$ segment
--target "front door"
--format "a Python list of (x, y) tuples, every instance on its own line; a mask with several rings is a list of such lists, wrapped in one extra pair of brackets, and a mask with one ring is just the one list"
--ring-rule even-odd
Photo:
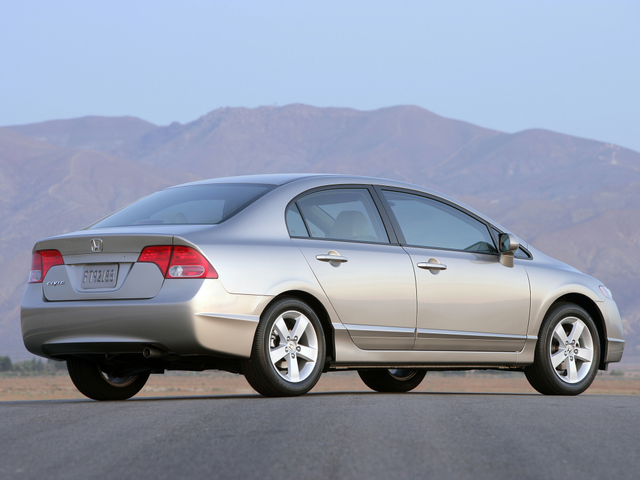
[(418, 300), (417, 335), (414, 350), (515, 352), (521, 350), (525, 343), (529, 317), (530, 297), (528, 275), (518, 259), (512, 268), (503, 266), (487, 225), (479, 219), (460, 209), (426, 196), (396, 191), (383, 190), (382, 194), (394, 216), (415, 270)]

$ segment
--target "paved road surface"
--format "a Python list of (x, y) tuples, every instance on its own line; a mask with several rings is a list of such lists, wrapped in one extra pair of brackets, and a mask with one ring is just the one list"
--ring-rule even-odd
[(488, 479), (559, 478), (565, 480), (640, 478), (640, 396), (585, 396), (566, 398), (525, 395), (409, 393), (404, 395), (365, 393), (312, 394), (294, 399), (268, 399), (253, 395), (239, 396), (137, 399), (122, 402), (64, 401), (0, 402), (0, 479), (173, 479), (230, 478), (282, 479), (405, 478)]

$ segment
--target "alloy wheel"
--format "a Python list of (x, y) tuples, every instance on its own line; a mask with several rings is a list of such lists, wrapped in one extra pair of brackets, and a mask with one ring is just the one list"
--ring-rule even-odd
[(123, 388), (121, 387), (126, 387), (134, 383), (138, 376), (139, 375), (130, 375), (123, 377), (117, 377), (102, 371), (99, 366), (96, 365), (102, 378), (110, 385), (116, 387)]
[(571, 316), (563, 319), (556, 326), (551, 337), (549, 352), (551, 364), (557, 376), (564, 382), (574, 384), (583, 380), (591, 371), (594, 354), (594, 347), (593, 338), (587, 325), (579, 318)]
[(389, 374), (394, 378), (400, 381), (405, 381), (410, 379), (415, 376), (419, 371), (415, 369), (408, 369), (398, 368), (396, 369), (389, 369)]
[(318, 338), (313, 325), (305, 315), (297, 311), (291, 310), (283, 313), (276, 319), (270, 332), (269, 349), (269, 356), (271, 363), (278, 375), (288, 382), (297, 383), (305, 380), (311, 375), (318, 359)]

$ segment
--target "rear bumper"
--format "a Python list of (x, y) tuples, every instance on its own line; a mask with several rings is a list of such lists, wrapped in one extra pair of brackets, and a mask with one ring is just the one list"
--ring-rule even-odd
[(204, 355), (249, 358), (260, 314), (272, 297), (264, 296), (229, 294), (216, 279), (167, 279), (156, 297), (146, 300), (128, 300), (51, 302), (44, 300), (41, 284), (28, 284), (22, 300), (21, 309), (21, 322), (23, 338), (26, 348), (32, 353), (43, 357), (57, 356), (64, 352), (71, 354), (76, 346), (85, 350), (93, 345), (97, 351), (109, 347), (112, 353), (133, 353), (145, 346), (157, 346), (179, 355)]

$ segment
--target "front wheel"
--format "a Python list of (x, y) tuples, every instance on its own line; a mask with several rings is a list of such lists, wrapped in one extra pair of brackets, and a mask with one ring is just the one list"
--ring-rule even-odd
[(546, 395), (577, 395), (585, 391), (591, 384), (596, 376), (600, 358), (600, 345), (598, 332), (594, 322), (588, 313), (578, 305), (565, 303), (559, 305), (548, 313), (541, 327), (540, 334), (536, 347), (534, 363), (525, 368), (525, 375), (532, 387), (539, 392)]
[(108, 373), (102, 369), (98, 363), (80, 359), (67, 359), (67, 368), (72, 381), (78, 390), (87, 397), (96, 400), (125, 400), (137, 394), (144, 386), (149, 378), (150, 372), (146, 372), (129, 375), (129, 374), (120, 374)]
[(321, 322), (313, 310), (305, 303), (294, 298), (283, 298), (271, 305), (263, 314), (257, 328), (250, 359), (243, 362), (243, 372), (250, 385), (259, 393), (265, 396), (273, 397), (302, 395), (312, 389), (319, 379), (323, 370), (325, 358), (325, 339)]
[(359, 369), (358, 373), (363, 382), (371, 389), (380, 392), (389, 392), (400, 393), (410, 391), (414, 389), (421, 383), (425, 376), (427, 371), (423, 369), (407, 369), (399, 368), (397, 369)]

